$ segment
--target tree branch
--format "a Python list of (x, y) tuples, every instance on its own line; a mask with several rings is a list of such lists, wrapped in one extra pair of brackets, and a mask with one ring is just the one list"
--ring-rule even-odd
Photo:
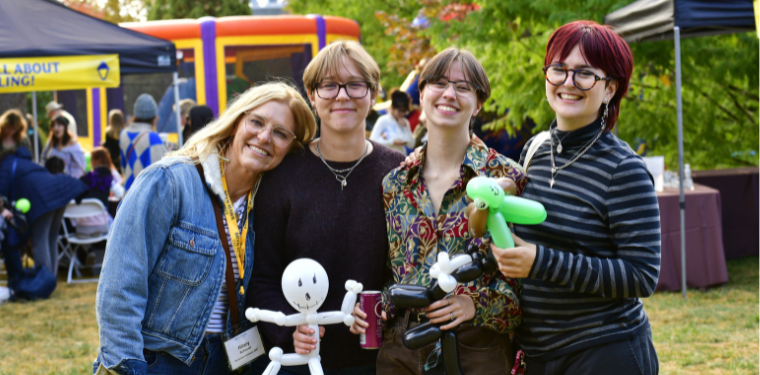
[(725, 113), (732, 119), (737, 122), (743, 122), (731, 112), (720, 104), (705, 92), (701, 90), (697, 89), (700, 94), (706, 98), (713, 104)]
[(736, 97), (732, 94), (730, 90), (726, 90), (726, 92), (731, 98), (734, 104), (740, 111), (746, 115), (748, 120), (751, 125), (755, 122), (752, 113), (741, 105), (738, 101)]

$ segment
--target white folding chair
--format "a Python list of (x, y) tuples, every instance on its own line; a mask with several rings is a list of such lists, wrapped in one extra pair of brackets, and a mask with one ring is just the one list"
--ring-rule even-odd
[[(73, 279), (72, 275), (75, 270), (78, 278), (82, 276), (80, 269), (101, 267), (103, 264), (84, 265), (78, 260), (77, 253), (81, 248), (87, 253), (90, 247), (89, 245), (106, 240), (108, 236), (107, 232), (100, 236), (88, 238), (79, 238), (74, 234), (70, 234), (65, 224), (63, 225), (64, 233), (63, 238), (66, 243), (65, 245), (59, 241), (59, 245), (63, 250), (59, 257), (59, 259), (65, 256), (69, 258), (69, 265), (67, 281), (68, 284), (77, 283), (98, 282), (99, 278), (85, 279)], [(63, 217), (73, 219), (88, 217), (97, 215), (108, 212), (100, 200), (92, 198), (82, 200), (81, 204), (77, 205), (73, 200), (66, 207)]]

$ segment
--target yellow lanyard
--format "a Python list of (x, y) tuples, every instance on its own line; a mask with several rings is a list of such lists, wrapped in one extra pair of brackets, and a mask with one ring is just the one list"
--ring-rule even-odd
[[(239, 229), (233, 205), (228, 190), (223, 162), (220, 158), (220, 167), (222, 174), (222, 181), (225, 194), (225, 198), (223, 208), (232, 244), (236, 257), (240, 278), (244, 279), (245, 250), (245, 246), (249, 224), (249, 214), (253, 206), (253, 189), (248, 193), (247, 202), (247, 208), (244, 214), (245, 216), (242, 232)], [(242, 294), (246, 293), (242, 285), (239, 292)], [(255, 188), (258, 188), (259, 179), (256, 184)]]

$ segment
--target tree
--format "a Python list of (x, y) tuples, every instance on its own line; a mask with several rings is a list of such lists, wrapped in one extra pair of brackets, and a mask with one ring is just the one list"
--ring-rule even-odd
[[(510, 130), (530, 116), (538, 125), (537, 130), (546, 129), (554, 116), (546, 101), (541, 67), (544, 63), (545, 47), (551, 33), (562, 24), (579, 19), (603, 20), (603, 16), (628, 4), (629, 0), (570, 0), (559, 2), (548, 0), (477, 0), (482, 9), (471, 13), (463, 20), (446, 22), (433, 19), (426, 35), (438, 50), (454, 45), (469, 49), (479, 58), (488, 73), (492, 88), (492, 99), (486, 104), (487, 109), (509, 109), (508, 113), (493, 125)], [(758, 39), (755, 32), (687, 39), (682, 40), (682, 51), (685, 159), (695, 170), (752, 165), (758, 165), (758, 70)], [(643, 141), (652, 155), (665, 155), (667, 165), (674, 170), (677, 165), (677, 140), (673, 41), (631, 43), (634, 59), (634, 72), (629, 92), (623, 101), (618, 125), (620, 138), (634, 145)]]
[(63, 4), (70, 8), (97, 18), (103, 19), (112, 23), (132, 22), (144, 20), (145, 4), (145, 0), (106, 0), (105, 3), (95, 0), (63, 0)]
[(252, 13), (248, 0), (207, 0), (203, 1), (189, 0), (152, 0), (152, 3), (148, 3), (148, 20), (158, 20), (191, 18), (195, 19), (207, 16), (220, 17), (238, 15), (251, 15)]

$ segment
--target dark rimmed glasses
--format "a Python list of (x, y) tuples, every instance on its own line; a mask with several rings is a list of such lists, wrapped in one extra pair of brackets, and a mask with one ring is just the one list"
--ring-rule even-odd
[(593, 88), (598, 81), (603, 81), (608, 82), (612, 80), (612, 77), (601, 77), (595, 74), (594, 72), (584, 68), (578, 69), (569, 69), (566, 67), (559, 64), (552, 64), (542, 68), (545, 74), (546, 80), (548, 82), (554, 86), (558, 86), (564, 84), (569, 76), (569, 73), (572, 72), (572, 78), (575, 87), (583, 91), (587, 91)]
[(443, 92), (448, 86), (450, 82), (452, 84), (456, 92), (460, 94), (475, 93), (479, 88), (479, 86), (471, 82), (463, 80), (459, 81), (452, 81), (442, 76), (426, 76), (425, 78), (426, 86), (432, 90), (438, 92)]
[(317, 94), (321, 99), (333, 99), (337, 97), (341, 89), (344, 89), (349, 98), (354, 99), (359, 99), (365, 97), (369, 91), (370, 85), (368, 82), (362, 81), (353, 81), (342, 84), (331, 81), (323, 81), (316, 84), (315, 87)]
[(296, 137), (296, 136), (292, 131), (282, 126), (272, 126), (264, 124), (265, 119), (262, 117), (250, 112), (245, 112), (245, 122), (246, 130), (256, 136), (257, 136), (263, 131), (269, 128), (270, 134), (269, 134), (273, 144), (280, 148), (288, 148)]

